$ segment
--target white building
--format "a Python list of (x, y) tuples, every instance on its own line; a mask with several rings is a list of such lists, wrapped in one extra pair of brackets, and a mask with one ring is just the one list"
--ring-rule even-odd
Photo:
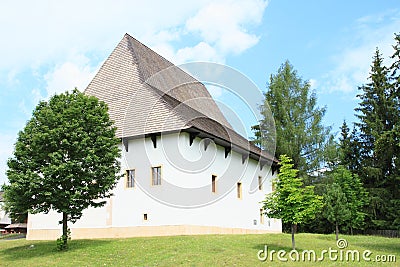
[[(261, 202), (272, 189), (271, 179), (276, 175), (277, 163), (276, 159), (258, 148), (234, 131), (208, 92), (204, 85), (135, 39), (126, 34), (85, 90), (86, 94), (95, 96), (108, 104), (110, 116), (117, 127), (117, 135), (121, 140), (122, 157), (121, 162), (121, 170), (125, 175), (120, 180), (114, 190), (114, 196), (109, 199), (104, 207), (87, 209), (82, 218), (74, 224), (69, 224), (73, 238), (91, 238), (201, 234), (221, 234), (281, 232), (281, 221), (263, 216)], [(61, 235), (60, 214), (50, 212), (49, 214), (29, 214), (27, 239), (56, 239)]]
[(8, 215), (4, 209), (3, 204), (4, 206), (3, 194), (4, 193), (0, 191), (0, 233), (5, 232), (5, 230), (4, 228), (11, 224), (11, 219)]

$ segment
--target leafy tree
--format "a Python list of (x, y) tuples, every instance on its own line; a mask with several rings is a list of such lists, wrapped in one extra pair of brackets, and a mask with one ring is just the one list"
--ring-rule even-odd
[(276, 181), (274, 181), (276, 190), (266, 196), (266, 198), (263, 202), (263, 206), (266, 216), (276, 218), (281, 218), (283, 222), (291, 224), (292, 244), (292, 248), (295, 249), (295, 228), (298, 224), (306, 222), (314, 218), (316, 213), (322, 208), (322, 197), (314, 194), (314, 186), (309, 186), (303, 187), (303, 182), (301, 178), (297, 177), (299, 171), (293, 168), (292, 160), (287, 155), (280, 155), (280, 170)]
[[(260, 123), (260, 129), (262, 136), (263, 146), (276, 140), (276, 150), (275, 154), (277, 158), (284, 154), (293, 159), (294, 168), (299, 170), (299, 176), (304, 178), (312, 171), (319, 169), (324, 156), (323, 152), (327, 141), (329, 137), (330, 128), (322, 126), (322, 120), (327, 108), (320, 108), (316, 106), (317, 99), (315, 93), (310, 91), (310, 83), (301, 79), (290, 63), (287, 60), (278, 70), (277, 75), (271, 75), (267, 91), (265, 95), (265, 102), (261, 107), (261, 112), (264, 118)], [(271, 123), (270, 118), (270, 109), (275, 120), (276, 132), (269, 132)]]
[(346, 196), (343, 192), (341, 188), (337, 183), (333, 183), (327, 187), (327, 191), (324, 196), (325, 206), (324, 211), (325, 217), (326, 215), (327, 220), (335, 225), (336, 240), (338, 240), (339, 230), (339, 226), (343, 224), (350, 219), (350, 212)]
[(25, 127), (18, 135), (13, 157), (8, 160), (8, 168), (7, 173), (9, 184), (3, 186), (7, 211), (13, 216), (18, 214), (47, 212), (54, 210), (62, 214), (62, 226), (63, 234), (61, 238), (62, 244), (61, 248), (67, 248), (68, 231), (67, 222), (74, 222), (81, 218), (83, 210), (89, 207), (99, 207), (107, 203), (104, 199), (113, 195), (110, 191), (115, 185), (119, 177), (120, 165), (118, 159), (120, 155), (118, 145), (120, 141), (115, 136), (116, 129), (110, 121), (106, 104), (91, 96), (87, 96), (75, 89), (72, 93), (67, 93), (53, 96), (48, 102), (43, 101), (39, 103)]

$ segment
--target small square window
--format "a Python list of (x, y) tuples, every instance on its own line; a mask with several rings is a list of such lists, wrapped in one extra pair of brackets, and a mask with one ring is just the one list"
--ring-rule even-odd
[(135, 179), (135, 170), (133, 169), (131, 170), (126, 170), (126, 188), (132, 188), (134, 187)]
[(161, 185), (161, 167), (159, 166), (157, 167), (152, 167), (152, 185)]
[(212, 193), (216, 193), (216, 184), (217, 176), (216, 175), (212, 175)]
[(242, 199), (242, 184), (243, 183), (239, 182), (237, 184), (237, 198)]

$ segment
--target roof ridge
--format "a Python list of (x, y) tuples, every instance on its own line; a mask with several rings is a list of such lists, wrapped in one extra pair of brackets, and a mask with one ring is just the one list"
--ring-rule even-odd
[[(232, 128), (230, 124), (203, 83), (184, 70), (136, 39), (127, 33), (123, 36), (127, 41), (129, 52), (134, 58), (140, 77), (141, 82), (153, 85), (158, 89), (180, 101), (181, 103), (188, 101), (190, 102), (189, 106), (199, 111), (208, 117), (211, 117), (226, 126)], [(195, 99), (203, 99), (201, 98), (209, 99), (208, 108), (203, 107), (199, 104), (197, 105), (192, 101)], [(178, 87), (183, 86), (181, 85), (190, 87), (191, 93), (187, 91), (183, 92)]]
[[(160, 59), (170, 67), (171, 66), (175, 66), (174, 64), (156, 52), (152, 49), (141, 42), (127, 33), (123, 37), (127, 39), (128, 43), (128, 47), (134, 58), (135, 62), (138, 66), (139, 72), (142, 76), (144, 82), (150, 77), (153, 75), (146, 75), (147, 70), (145, 68), (146, 65), (137, 54), (137, 50), (144, 48), (145, 51), (150, 52), (151, 52), (151, 55), (156, 57)], [(162, 69), (160, 70), (164, 69), (166, 68), (160, 68)], [(150, 76), (148, 77), (143, 77), (145, 76)]]
[(140, 66), (140, 62), (136, 52), (134, 48), (132, 43), (132, 39), (133, 39), (137, 41), (134, 37), (131, 36), (127, 33), (125, 33), (124, 37), (127, 41), (127, 46), (129, 50), (134, 62), (138, 67), (139, 72), (138, 70), (139, 77), (141, 81), (141, 82), (145, 82), (145, 80), (142, 72)]

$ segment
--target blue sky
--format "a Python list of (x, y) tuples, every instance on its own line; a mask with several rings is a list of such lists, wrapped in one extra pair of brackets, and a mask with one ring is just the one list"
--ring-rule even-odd
[[(126, 32), (152, 48), (165, 57), (177, 64), (194, 61), (209, 61), (229, 65), (247, 76), (263, 91), (270, 75), (275, 73), (281, 64), (287, 59), (292, 63), (304, 80), (309, 80), (317, 95), (320, 106), (327, 106), (326, 125), (331, 125), (336, 133), (344, 118), (351, 123), (355, 120), (353, 110), (357, 103), (357, 86), (366, 82), (374, 49), (378, 46), (388, 62), (392, 52), (393, 34), (400, 31), (400, 4), (398, 0), (308, 1), (273, 0), (269, 1), (252, 0), (154, 1), (16, 1), (1, 2), (0, 10), (0, 104), (0, 184), (6, 181), (5, 172), (6, 160), (11, 156), (18, 131), (22, 130), (39, 100), (75, 87), (83, 90), (106, 58)], [(224, 90), (213, 89), (212, 94), (224, 102)]]

